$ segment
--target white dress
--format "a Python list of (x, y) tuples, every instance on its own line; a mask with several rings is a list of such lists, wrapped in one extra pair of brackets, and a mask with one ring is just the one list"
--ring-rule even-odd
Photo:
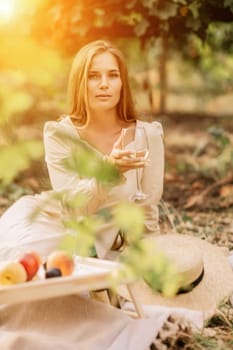
[[(33, 249), (43, 256), (47, 256), (51, 251), (57, 248), (60, 239), (65, 233), (62, 221), (66, 214), (66, 210), (60, 201), (55, 200), (51, 203), (46, 202), (49, 192), (44, 192), (40, 194), (24, 196), (13, 204), (2, 216), (0, 220), (0, 260), (9, 259), (13, 259), (26, 250)], [(126, 182), (117, 186), (108, 189), (102, 188), (96, 183), (95, 179), (80, 179), (77, 174), (67, 171), (63, 164), (63, 160), (69, 157), (73, 148), (72, 138), (80, 138), (80, 137), (70, 118), (68, 116), (58, 122), (54, 121), (50, 121), (45, 124), (44, 131), (45, 158), (53, 191), (58, 192), (65, 190), (70, 190), (74, 193), (86, 193), (88, 196), (88, 204), (86, 210), (87, 214), (91, 214), (102, 208), (110, 208), (123, 199), (126, 199), (136, 191), (136, 176), (134, 170), (126, 172)], [(162, 137), (163, 133), (161, 125), (157, 122), (150, 123), (137, 121), (138, 125), (143, 124), (146, 130), (148, 136), (150, 153), (150, 165), (144, 169), (142, 175), (142, 187), (145, 192), (150, 194), (149, 198), (143, 205), (146, 213), (145, 228), (145, 233), (158, 233), (159, 229), (158, 224), (158, 203), (162, 194), (163, 188), (164, 164), (164, 150)], [(109, 223), (105, 223), (100, 229), (101, 238), (101, 243), (96, 242), (96, 248), (97, 254), (100, 258), (104, 258), (110, 249), (115, 239), (117, 233), (116, 228)], [(41, 208), (40, 214), (33, 223), (30, 221), (29, 216), (37, 206)], [(103, 156), (103, 154), (88, 144), (99, 156)], [(61, 138), (61, 133), (65, 133), (71, 139)], [(128, 147), (133, 147), (133, 142)]]

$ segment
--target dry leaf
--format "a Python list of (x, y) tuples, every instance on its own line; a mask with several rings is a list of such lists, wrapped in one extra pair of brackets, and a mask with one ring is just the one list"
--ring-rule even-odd
[(191, 187), (192, 187), (193, 190), (199, 190), (204, 188), (204, 183), (200, 181), (196, 181), (194, 182), (193, 182)]
[(233, 185), (225, 185), (221, 187), (219, 191), (220, 196), (225, 198), (228, 197), (233, 196)]
[(207, 327), (209, 328), (204, 328), (203, 333), (205, 336), (210, 337), (215, 337), (216, 335), (216, 330), (212, 328), (211, 328)]
[(191, 208), (196, 205), (200, 205), (202, 203), (203, 197), (201, 194), (197, 194), (199, 195), (194, 195), (189, 198), (188, 199), (187, 203), (185, 204), (184, 208), (187, 209)]

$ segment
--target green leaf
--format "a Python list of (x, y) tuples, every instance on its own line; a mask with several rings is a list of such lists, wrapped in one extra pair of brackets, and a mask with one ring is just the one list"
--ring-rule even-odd
[(83, 256), (89, 256), (94, 253), (93, 247), (96, 240), (96, 233), (102, 222), (98, 217), (94, 216), (88, 216), (86, 217), (79, 217), (78, 219), (75, 217), (66, 218), (63, 223), (67, 233), (63, 238), (60, 245), (61, 248), (68, 247), (74, 253)]
[(134, 243), (126, 249), (120, 257), (120, 260), (123, 264), (122, 268), (116, 278), (124, 276), (126, 278), (143, 278), (146, 282), (153, 290), (157, 292), (161, 292), (167, 296), (174, 296), (180, 286), (181, 280), (176, 270), (173, 265), (167, 258), (156, 246), (154, 240), (142, 240)]
[(136, 204), (135, 203), (127, 202), (121, 202), (113, 211), (113, 217), (114, 221), (119, 228), (126, 234), (127, 241), (132, 242), (133, 242), (141, 238), (144, 228), (144, 219), (145, 219), (143, 210)]
[(162, 20), (165, 21), (172, 17), (176, 16), (179, 8), (178, 4), (172, 2), (167, 0), (162, 1), (164, 2), (158, 3), (160, 4), (149, 9), (148, 13), (149, 15), (157, 17)]
[(87, 195), (86, 195), (83, 193), (72, 193), (69, 191), (67, 191), (62, 192), (62, 197), (61, 199), (62, 203), (67, 210), (72, 212), (73, 210), (75, 213), (75, 209), (80, 209), (85, 207), (88, 201)]
[(43, 155), (43, 145), (41, 141), (27, 141), (23, 142), (19, 142), (13, 145), (4, 146), (0, 147), (0, 165), (1, 163), (0, 172), (0, 178), (4, 184), (10, 183), (17, 174), (21, 171), (25, 169), (29, 166), (31, 160), (39, 158)]
[(233, 1), (231, 0), (224, 0), (224, 7), (229, 7), (232, 12), (233, 12)]
[(224, 129), (219, 127), (212, 126), (210, 127), (209, 127), (207, 131), (208, 131), (213, 138), (219, 143), (220, 147), (222, 150), (231, 143), (229, 135), (225, 132), (225, 130)]
[(192, 14), (194, 19), (198, 19), (199, 15), (199, 8), (201, 7), (201, 3), (198, 1), (193, 1), (189, 6), (189, 8)]
[(146, 32), (150, 25), (149, 21), (147, 20), (148, 19), (142, 18), (140, 22), (134, 27), (134, 30), (137, 36), (140, 36), (138, 37), (145, 35)]
[(0, 86), (0, 98), (2, 101), (1, 110), (0, 123), (4, 123), (9, 120), (10, 117), (15, 114), (23, 112), (29, 109), (32, 105), (34, 101), (33, 97), (29, 93), (21, 91), (15, 91), (11, 88), (10, 87), (5, 85), (4, 88)]
[(188, 0), (173, 0), (174, 3), (177, 3), (182, 5), (186, 5), (188, 2)]
[(75, 236), (70, 234), (66, 234), (61, 240), (59, 244), (59, 247), (60, 249), (68, 251), (70, 254), (74, 254), (76, 251), (76, 247), (77, 241), (76, 243), (76, 238)]
[(153, 8), (156, 4), (157, 6), (158, 0), (141, 0), (143, 6), (147, 8)]
[[(71, 156), (67, 157), (63, 162), (64, 166), (69, 170), (78, 174), (82, 178), (94, 178), (103, 185), (116, 184), (120, 182), (121, 178), (120, 172), (117, 167), (113, 164), (107, 161), (103, 160), (103, 158), (87, 144), (84, 142), (75, 138), (71, 138), (69, 134), (68, 141), (73, 143), (73, 150)], [(59, 133), (61, 138), (67, 139), (67, 134)]]

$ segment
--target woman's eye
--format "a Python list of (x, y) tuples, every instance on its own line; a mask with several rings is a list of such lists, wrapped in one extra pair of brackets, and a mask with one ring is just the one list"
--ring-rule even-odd
[[(96, 73), (91, 73), (89, 74), (88, 75), (88, 79), (91, 80), (99, 80), (103, 78), (104, 77), (100, 74)], [(108, 79), (114, 79), (119, 77), (120, 76), (118, 72), (109, 72), (106, 77)]]
[(117, 73), (111, 73), (109, 74), (110, 78), (118, 78), (119, 76), (119, 74)]
[(94, 73), (88, 75), (88, 79), (98, 79), (99, 77), (99, 75)]

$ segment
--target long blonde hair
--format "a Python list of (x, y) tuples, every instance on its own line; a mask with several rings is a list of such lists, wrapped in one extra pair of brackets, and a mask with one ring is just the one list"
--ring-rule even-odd
[(120, 119), (127, 122), (131, 122), (136, 120), (136, 116), (129, 83), (128, 73), (124, 57), (121, 51), (110, 43), (109, 41), (97, 40), (82, 47), (75, 56), (70, 72), (68, 84), (68, 112), (71, 117), (77, 121), (79, 125), (86, 125), (88, 121), (88, 111), (87, 88), (87, 80), (89, 67), (94, 56), (104, 52), (109, 52), (117, 59), (122, 83), (122, 87), (120, 100), (117, 106), (117, 110), (119, 118)]

